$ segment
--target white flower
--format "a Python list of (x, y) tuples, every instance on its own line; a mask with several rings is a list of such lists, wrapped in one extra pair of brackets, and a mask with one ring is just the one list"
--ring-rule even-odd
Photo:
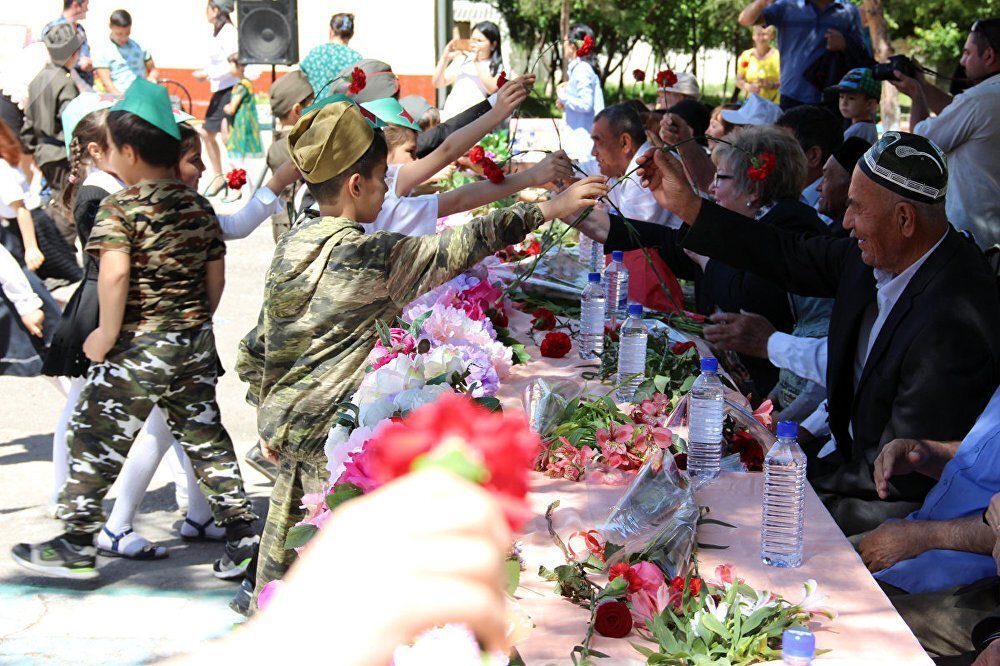
[(813, 579), (809, 579), (803, 585), (803, 599), (795, 605), (810, 616), (823, 615), (832, 620), (837, 617), (837, 613), (834, 609), (820, 605), (828, 598), (827, 594), (818, 592), (818, 583)]
[(420, 361), (401, 354), (379, 369), (366, 374), (352, 402), (362, 408), (366, 405), (387, 397), (391, 398), (403, 390), (422, 387), (425, 382)]
[(439, 384), (437, 385), (426, 385), (417, 389), (409, 389), (400, 393), (393, 399), (393, 403), (397, 411), (404, 414), (414, 410), (437, 399), (442, 394), (452, 392), (452, 388), (446, 384)]
[(375, 427), (359, 426), (347, 436), (347, 428), (338, 424), (330, 431), (325, 447), (325, 452), (329, 461), (326, 469), (331, 472), (330, 483), (334, 483), (345, 472), (345, 462), (351, 454), (362, 450), (364, 444), (374, 433)]
[(448, 344), (444, 344), (433, 349), (421, 357), (424, 377), (426, 381), (442, 375), (451, 376), (454, 372), (463, 373), (466, 368), (461, 349)]

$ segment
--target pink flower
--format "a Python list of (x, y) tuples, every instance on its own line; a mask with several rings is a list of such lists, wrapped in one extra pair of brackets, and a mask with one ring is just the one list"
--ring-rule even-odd
[(717, 566), (715, 570), (715, 577), (721, 582), (728, 584), (733, 583), (735, 579), (733, 566), (730, 564), (723, 564)]
[(633, 578), (636, 582), (636, 592), (643, 591), (654, 596), (659, 588), (665, 584), (665, 577), (661, 570), (654, 563), (643, 561), (636, 564), (631, 567)]
[(766, 428), (770, 429), (773, 423), (773, 419), (771, 415), (773, 410), (772, 400), (766, 400), (753, 412), (753, 416)]
[(415, 351), (417, 342), (407, 331), (397, 328), (390, 328), (390, 347), (386, 348), (381, 339), (377, 341), (375, 347), (369, 356), (369, 360), (373, 370), (377, 370), (390, 362), (401, 354), (411, 356)]
[(675, 596), (668, 585), (664, 583), (652, 593), (646, 590), (642, 590), (631, 596), (632, 613), (636, 623), (643, 624), (659, 614), (670, 605), (676, 605)]
[(283, 580), (277, 579), (267, 583), (260, 592), (258, 596), (258, 609), (262, 611), (269, 605), (275, 593), (276, 593), (283, 587)]
[(339, 478), (335, 481), (334, 485), (341, 483), (351, 483), (357, 486), (367, 493), (377, 488), (380, 484), (375, 480), (372, 468), (372, 455), (366, 446), (364, 450), (351, 454), (349, 459), (344, 463), (345, 469)]

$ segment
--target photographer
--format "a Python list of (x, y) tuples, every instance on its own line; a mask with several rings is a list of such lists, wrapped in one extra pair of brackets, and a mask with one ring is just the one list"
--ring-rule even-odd
[[(965, 43), (961, 61), (973, 86), (952, 98), (926, 81), (918, 70), (913, 77), (896, 69), (893, 83), (899, 90), (912, 98), (910, 125), (913, 132), (931, 139), (946, 153), (952, 176), (949, 180), (946, 198), (948, 219), (958, 228), (972, 233), (978, 245), (984, 249), (1000, 242), (1000, 153), (995, 149), (1000, 142), (1000, 119), (996, 112), (1000, 105), (1000, 32), (1000, 19), (979, 20), (974, 24)], [(928, 117), (930, 112), (936, 113), (937, 117)]]

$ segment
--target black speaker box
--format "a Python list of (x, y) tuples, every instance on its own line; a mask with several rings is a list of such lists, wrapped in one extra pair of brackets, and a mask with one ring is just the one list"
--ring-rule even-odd
[(298, 43), (297, 0), (237, 0), (237, 18), (239, 41), (239, 59), (242, 64), (290, 65), (297, 63), (299, 59)]

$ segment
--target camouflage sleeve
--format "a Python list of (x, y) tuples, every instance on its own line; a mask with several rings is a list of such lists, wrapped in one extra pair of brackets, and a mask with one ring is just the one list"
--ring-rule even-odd
[(446, 282), (495, 252), (520, 241), (545, 220), (535, 204), (518, 203), (512, 206), (494, 211), (463, 226), (450, 229), (440, 234), (417, 237), (399, 236), (390, 248), (386, 268), (388, 293), (393, 302), (402, 307), (418, 296)]
[(97, 213), (94, 226), (91, 231), (85, 250), (89, 254), (99, 257), (101, 252), (105, 250), (113, 250), (131, 254), (132, 248), (132, 238), (134, 234), (134, 226), (125, 211), (113, 196), (106, 198), (101, 204)]
[(259, 406), (263, 379), (265, 343), (263, 334), (264, 328), (264, 310), (262, 306), (261, 312), (257, 326), (252, 330), (240, 341), (236, 364), (236, 371), (241, 380), (249, 385), (246, 398), (247, 402), (255, 407)]

